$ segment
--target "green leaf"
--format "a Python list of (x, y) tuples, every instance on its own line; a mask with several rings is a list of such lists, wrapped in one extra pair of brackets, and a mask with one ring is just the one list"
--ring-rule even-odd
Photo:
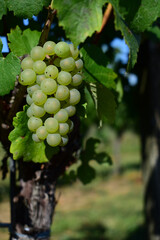
[(122, 16), (119, 11), (116, 4), (115, 5), (116, 0), (110, 0), (110, 1), (114, 8), (115, 18), (115, 26), (116, 30), (120, 30), (124, 38), (126, 43), (129, 47), (130, 51), (128, 65), (128, 71), (133, 68), (137, 60), (137, 55), (139, 48), (139, 44), (140, 40), (138, 38), (129, 28), (122, 17)]
[(8, 40), (10, 41), (9, 46), (10, 49), (15, 55), (20, 56), (24, 55), (25, 54), (29, 54), (32, 48), (37, 45), (39, 40), (40, 36), (41, 33), (35, 30), (33, 31), (29, 29), (27, 29), (22, 32), (18, 25), (14, 31), (12, 28), (11, 32), (8, 35)]
[(87, 184), (91, 182), (95, 177), (96, 176), (96, 172), (95, 172), (94, 168), (93, 168), (86, 163), (84, 164), (83, 164), (78, 168), (77, 173), (78, 177), (83, 184)]
[(58, 13), (59, 25), (63, 27), (66, 33), (66, 35), (76, 46), (85, 41), (85, 40), (88, 36), (92, 36), (93, 33), (100, 30), (102, 22), (102, 8), (103, 4), (107, 1), (101, 0), (91, 0), (93, 1), (88, 0), (84, 1), (85, 0), (64, 0), (58, 1), (60, 0), (54, 0), (54, 7), (57, 9)]
[(14, 87), (16, 79), (16, 77), (20, 72), (21, 67), (20, 65), (20, 61), (13, 53), (9, 53), (6, 58), (0, 58), (0, 92), (0, 96), (2, 96), (9, 93)]
[(99, 119), (102, 120), (112, 123), (113, 123), (114, 119), (115, 119), (116, 109), (116, 103), (114, 94), (108, 89), (101, 84), (97, 84), (99, 83), (95, 84), (90, 84), (90, 86), (89, 91), (94, 101), (95, 105), (98, 115)]
[(6, 0), (7, 2), (7, 6), (9, 10), (14, 12), (14, 15), (24, 18), (32, 18), (33, 15), (38, 15), (38, 13), (42, 10), (43, 6), (49, 5), (50, 1), (48, 0), (35, 0), (37, 1), (31, 0), (24, 0), (26, 1), (20, 0)]
[(141, 1), (137, 0), (129, 0), (131, 1), (125, 0), (112, 0), (119, 10), (119, 11), (131, 29), (136, 32), (144, 32), (147, 28), (151, 26), (154, 21), (159, 17), (160, 17), (160, 1), (142, 0)]
[(1, 17), (7, 13), (6, 1), (4, 0), (0, 0), (0, 20), (3, 18)]
[[(16, 160), (22, 158), (23, 158), (23, 161), (32, 161), (38, 163), (48, 162), (48, 159), (45, 152), (46, 147), (44, 142), (37, 143), (32, 140), (32, 134), (29, 130), (27, 126), (28, 118), (26, 114), (27, 107), (24, 107), (24, 111), (21, 111), (17, 113), (13, 120), (13, 124), (14, 128), (10, 133), (9, 135), (9, 139), (11, 142), (10, 152), (13, 154), (13, 158)], [(57, 153), (57, 149), (56, 149), (54, 153)]]
[[(89, 83), (94, 83), (98, 82), (102, 84), (106, 87), (111, 89), (115, 89), (116, 87), (115, 80), (117, 77), (116, 73), (111, 69), (104, 66), (105, 65), (107, 64), (105, 56), (101, 51), (100, 49), (99, 51), (100, 53), (100, 57), (97, 52), (97, 47), (94, 55), (92, 54), (91, 56), (91, 51), (94, 51), (94, 47), (84, 47), (86, 48), (82, 48), (80, 52), (81, 52), (84, 62), (84, 71), (83, 69), (84, 76), (84, 80)], [(97, 55), (97, 59), (96, 61), (96, 57)], [(101, 63), (100, 61), (101, 58)]]
[(148, 27), (147, 32), (152, 34), (152, 36), (154, 36), (159, 42), (160, 36), (160, 28), (158, 26), (154, 26), (149, 28)]

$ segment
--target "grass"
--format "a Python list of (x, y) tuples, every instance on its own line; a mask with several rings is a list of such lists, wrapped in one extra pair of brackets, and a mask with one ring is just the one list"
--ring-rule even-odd
[[(140, 149), (139, 138), (132, 133), (128, 132), (122, 137), (121, 154), (122, 161), (121, 164), (122, 170), (120, 176), (113, 173), (114, 166), (102, 165), (94, 165), (97, 169), (97, 178), (92, 183), (85, 186), (78, 182), (68, 186), (62, 186), (57, 189), (57, 198), (59, 198), (55, 213), (51, 230), (52, 232), (51, 240), (130, 240), (143, 240), (143, 211), (142, 180), (140, 168)], [(5, 197), (0, 198), (0, 221), (9, 221), (9, 204), (6, 196), (5, 188), (8, 192), (7, 184), (8, 184), (7, 180), (4, 182), (0, 181), (0, 195), (4, 193)], [(113, 161), (116, 162), (111, 143), (106, 150), (105, 141), (100, 145), (100, 150), (104, 151), (104, 149), (113, 154)], [(0, 229), (0, 239), (4, 240), (8, 239), (8, 234), (6, 229)]]

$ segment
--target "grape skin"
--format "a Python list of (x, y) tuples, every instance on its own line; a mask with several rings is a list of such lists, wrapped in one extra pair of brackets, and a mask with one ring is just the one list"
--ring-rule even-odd
[(67, 144), (69, 140), (68, 135), (63, 136), (61, 137), (61, 141), (60, 146), (64, 146), (67, 145)]
[(40, 126), (36, 131), (36, 133), (39, 139), (44, 140), (45, 140), (48, 134), (48, 133), (45, 126)]
[(58, 72), (59, 72), (57, 67), (53, 65), (50, 65), (46, 67), (45, 72), (45, 76), (48, 78), (53, 78), (53, 79), (57, 78), (58, 74)]
[(59, 123), (63, 123), (67, 121), (68, 119), (68, 114), (66, 110), (64, 109), (60, 109), (54, 116), (55, 120), (56, 118)]
[(55, 96), (59, 101), (63, 101), (67, 99), (68, 97), (69, 99), (69, 95), (70, 93), (68, 87), (61, 85), (59, 85), (56, 92)]
[(51, 133), (55, 133), (58, 129), (59, 125), (58, 126), (58, 122), (55, 118), (49, 117), (51, 118), (47, 118), (44, 123), (44, 125), (46, 128), (47, 132)]
[(41, 88), (44, 93), (48, 95), (54, 94), (56, 91), (58, 86), (57, 85), (56, 81), (51, 78), (47, 78), (43, 80), (41, 84)]
[(42, 92), (44, 91), (40, 90), (36, 90), (36, 92), (35, 90), (32, 96), (32, 99), (35, 104), (37, 105), (41, 105), (45, 103), (47, 99), (47, 95)]
[(71, 83), (72, 79), (72, 77), (70, 73), (68, 72), (62, 71), (58, 74), (57, 81), (58, 83), (62, 85), (69, 85)]
[(70, 57), (60, 60), (60, 66), (62, 69), (63, 70), (68, 72), (73, 71), (76, 65), (75, 64), (75, 60), (71, 57)]
[(33, 131), (33, 132), (37, 130), (37, 128), (40, 128), (38, 127), (42, 126), (42, 120), (39, 118), (34, 117), (32, 116), (28, 121), (28, 126), (29, 130)]
[(55, 53), (54, 48), (56, 44), (54, 43), (56, 42), (51, 41), (47, 41), (43, 46), (43, 48), (46, 54), (49, 55), (54, 55)]
[(70, 97), (68, 101), (69, 104), (72, 105), (77, 105), (75, 104), (79, 103), (81, 97), (80, 92), (76, 89), (71, 89), (70, 92)]
[(19, 81), (22, 85), (32, 85), (36, 80), (36, 73), (31, 69), (26, 69), (22, 72), (21, 72), (20, 76)]
[(25, 58), (24, 58), (21, 63), (21, 67), (23, 70), (28, 69), (33, 69), (33, 64), (34, 62), (30, 56), (29, 56)]
[(40, 86), (37, 84), (35, 84), (29, 87), (27, 87), (27, 91), (30, 96), (32, 97), (32, 96), (34, 92), (34, 91), (39, 90), (40, 90)]
[(60, 42), (56, 44), (54, 48), (55, 54), (59, 57), (64, 58), (69, 56), (70, 54), (70, 48), (68, 44), (64, 42)]
[(61, 136), (62, 136), (66, 135), (69, 131), (69, 125), (66, 123), (59, 123), (59, 132)]
[(45, 52), (43, 48), (39, 46), (34, 46), (36, 47), (32, 48), (31, 53), (32, 54), (30, 54), (32, 59), (35, 61), (40, 60), (44, 60), (45, 56)]
[(33, 115), (34, 116), (39, 118), (44, 116), (45, 115), (45, 111), (43, 107), (44, 106), (37, 106), (36, 104), (32, 103), (30, 107), (31, 107)]
[(48, 144), (53, 147), (58, 146), (61, 142), (61, 135), (59, 133), (56, 133), (52, 134), (48, 134), (47, 139), (46, 139)]
[(44, 105), (44, 108), (46, 112), (50, 114), (54, 114), (60, 110), (60, 103), (58, 99), (54, 98), (48, 98)]
[(35, 72), (35, 73), (39, 74), (43, 74), (45, 70), (46, 66), (46, 63), (44, 61), (40, 60), (39, 60), (33, 63), (33, 69)]

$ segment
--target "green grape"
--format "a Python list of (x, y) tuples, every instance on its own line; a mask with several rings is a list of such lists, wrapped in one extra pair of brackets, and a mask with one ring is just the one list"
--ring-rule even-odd
[(69, 45), (65, 42), (59, 42), (55, 45), (54, 50), (56, 55), (61, 58), (65, 58), (69, 56), (70, 54), (70, 49)]
[(78, 57), (79, 53), (79, 52), (78, 48), (75, 48), (73, 44), (69, 44), (71, 55), (73, 58), (74, 59), (76, 59)]
[(69, 92), (70, 94), (68, 87), (61, 85), (59, 85), (56, 92), (55, 96), (58, 100), (62, 101), (66, 100), (69, 96)]
[(67, 111), (69, 117), (73, 117), (71, 116), (75, 115), (76, 111), (76, 107), (71, 105), (67, 106), (63, 108)]
[(41, 142), (42, 140), (39, 139), (36, 133), (33, 133), (32, 136), (32, 140), (37, 143)]
[(53, 62), (55, 66), (60, 67), (60, 61), (61, 59), (57, 57), (54, 61), (55, 62)]
[(67, 145), (67, 144), (69, 140), (68, 135), (63, 136), (61, 137), (61, 141), (60, 146), (64, 146)]
[(26, 69), (22, 72), (21, 72), (20, 76), (19, 81), (22, 85), (32, 85), (36, 80), (36, 73), (31, 69)]
[(62, 71), (58, 74), (57, 81), (58, 83), (62, 85), (69, 85), (71, 83), (72, 77), (70, 73), (68, 72)]
[(49, 118), (47, 118), (44, 123), (44, 127), (45, 126), (48, 133), (54, 133), (58, 130), (59, 124), (58, 126), (58, 122), (55, 118), (51, 117)]
[(75, 104), (79, 103), (81, 97), (80, 92), (76, 89), (71, 89), (70, 92), (70, 97), (68, 101), (68, 104), (73, 105), (77, 105)]
[(43, 140), (46, 139), (46, 138), (48, 134), (48, 133), (45, 126), (40, 126), (36, 131), (36, 133), (39, 139)]
[(32, 98), (32, 96), (34, 92), (34, 91), (39, 90), (40, 90), (40, 86), (37, 84), (35, 84), (29, 87), (27, 87), (27, 92)]
[(51, 78), (47, 78), (43, 80), (41, 84), (41, 89), (45, 94), (50, 95), (55, 93), (57, 89), (57, 85), (56, 81)]
[(72, 122), (69, 118), (67, 122), (69, 126), (69, 133), (73, 131), (74, 125), (73, 120)]
[(37, 75), (36, 83), (39, 85), (41, 85), (41, 82), (45, 79), (45, 75)]
[(47, 95), (42, 92), (44, 91), (40, 90), (36, 90), (36, 92), (35, 90), (32, 96), (32, 99), (35, 104), (37, 105), (41, 105), (45, 103), (47, 99)]
[(48, 98), (44, 105), (44, 108), (46, 112), (50, 114), (54, 114), (60, 110), (60, 103), (58, 99), (54, 98)]
[(33, 103), (32, 102), (31, 107), (33, 113), (33, 117), (34, 116), (39, 118), (44, 116), (45, 115), (45, 111), (43, 107), (44, 106), (37, 106), (37, 105)]
[(35, 61), (40, 60), (44, 60), (45, 58), (45, 52), (43, 48), (39, 46), (34, 46), (36, 47), (32, 48), (31, 53), (31, 58)]
[(78, 73), (76, 74), (72, 77), (72, 80), (71, 85), (77, 87), (75, 86), (79, 86), (82, 82), (82, 76)]
[(29, 118), (33, 116), (33, 113), (31, 107), (28, 108), (26, 113)]
[(25, 58), (24, 58), (21, 63), (21, 67), (23, 70), (28, 69), (32, 69), (33, 68), (33, 64), (34, 62), (30, 56), (29, 56)]
[(46, 67), (45, 72), (45, 76), (48, 78), (52, 78), (53, 79), (57, 78), (58, 74), (58, 68), (57, 67), (53, 65), (50, 65)]
[(40, 60), (36, 61), (33, 63), (33, 70), (38, 74), (43, 74), (45, 70), (46, 66), (46, 63), (44, 61)]
[(51, 41), (47, 41), (43, 46), (43, 48), (46, 54), (49, 55), (54, 55), (55, 54), (54, 50), (55, 44), (56, 46), (55, 42)]
[(83, 67), (83, 61), (81, 59), (77, 59), (79, 60), (75, 61), (76, 68), (79, 72)]
[(68, 119), (68, 114), (66, 110), (64, 109), (60, 109), (54, 116), (55, 120), (56, 118), (59, 123), (63, 123), (67, 121)]
[(62, 136), (66, 135), (69, 131), (69, 125), (66, 123), (59, 123), (59, 132), (61, 136)]
[(34, 117), (32, 116), (28, 121), (28, 126), (29, 130), (33, 131), (33, 132), (37, 130), (37, 128), (38, 128), (43, 125), (41, 124), (43, 123), (41, 119), (36, 117)]
[(59, 145), (61, 141), (61, 137), (59, 133), (54, 133), (52, 134), (48, 134), (47, 139), (46, 139), (48, 144), (53, 147), (55, 147)]
[(70, 57), (60, 60), (60, 66), (62, 69), (63, 70), (68, 72), (73, 71), (73, 70), (75, 67), (75, 60), (71, 57)]
[(26, 99), (27, 104), (30, 105), (34, 102), (33, 101), (29, 94), (27, 94)]

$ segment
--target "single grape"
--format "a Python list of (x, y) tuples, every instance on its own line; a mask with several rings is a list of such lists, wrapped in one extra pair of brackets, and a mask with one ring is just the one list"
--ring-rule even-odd
[(62, 69), (63, 70), (68, 72), (72, 71), (75, 67), (75, 60), (71, 57), (70, 57), (60, 60), (60, 66)]
[(46, 54), (49, 55), (54, 55), (55, 54), (54, 50), (55, 44), (56, 46), (55, 42), (51, 41), (47, 41), (43, 46), (43, 48)]
[(60, 61), (61, 59), (57, 57), (54, 61), (55, 62), (53, 62), (55, 66), (60, 67)]
[(51, 97), (53, 98), (48, 98), (44, 105), (44, 108), (46, 112), (50, 114), (54, 114), (60, 110), (60, 103), (58, 99)]
[(59, 132), (61, 136), (62, 136), (66, 135), (69, 131), (69, 125), (66, 123), (59, 123)]
[(36, 47), (32, 48), (31, 53), (31, 58), (35, 61), (40, 60), (44, 60), (45, 56), (45, 52), (43, 48), (39, 46), (34, 46)]
[(63, 108), (67, 111), (69, 117), (71, 117), (75, 115), (76, 111), (76, 107), (71, 105), (67, 106)]
[(76, 89), (71, 89), (70, 92), (70, 96), (68, 102), (68, 104), (73, 105), (77, 105), (75, 104), (79, 103), (81, 97), (80, 92)]
[(33, 117), (34, 116), (39, 118), (44, 116), (45, 115), (45, 111), (43, 107), (44, 106), (37, 106), (36, 104), (32, 103), (30, 107), (31, 107), (33, 113)]
[(57, 81), (58, 83), (62, 85), (69, 85), (71, 83), (72, 77), (70, 73), (68, 72), (62, 71), (58, 74)]
[(39, 85), (41, 85), (41, 82), (45, 79), (45, 75), (37, 75), (36, 83)]
[(55, 118), (51, 117), (49, 118), (47, 118), (44, 123), (44, 125), (46, 128), (47, 132), (51, 133), (55, 133), (58, 129), (59, 125), (58, 126), (58, 122)]
[(32, 99), (35, 104), (38, 105), (42, 105), (46, 102), (47, 98), (47, 95), (42, 92), (44, 91), (40, 90), (36, 90), (36, 92), (35, 90), (32, 96)]
[(68, 57), (70, 54), (70, 49), (69, 45), (65, 42), (59, 42), (55, 45), (54, 49), (55, 53), (58, 57), (63, 58)]
[(73, 44), (69, 44), (71, 55), (73, 58), (74, 59), (76, 59), (78, 57), (79, 53), (79, 52), (78, 48), (75, 48)]
[(43, 140), (46, 139), (46, 138), (48, 134), (48, 133), (45, 126), (40, 126), (36, 131), (36, 133), (39, 139)]
[(76, 68), (79, 72), (83, 67), (83, 61), (81, 59), (77, 59), (79, 60), (75, 61)]
[(27, 87), (27, 92), (32, 98), (32, 96), (34, 92), (34, 91), (39, 90), (40, 90), (40, 86), (37, 84), (35, 84), (29, 87)]
[(61, 85), (59, 85), (56, 92), (55, 96), (58, 100), (63, 101), (67, 99), (68, 97), (69, 99), (69, 92), (70, 94), (68, 87)]
[(26, 113), (29, 118), (33, 116), (33, 113), (31, 107), (28, 108)]
[(72, 122), (69, 118), (67, 122), (69, 126), (69, 133), (73, 131), (74, 125), (73, 120)]
[(48, 144), (53, 147), (58, 146), (59, 145), (61, 141), (61, 137), (59, 133), (54, 133), (52, 134), (48, 134), (47, 139), (46, 139)]
[(54, 116), (54, 117), (59, 123), (63, 123), (67, 121), (68, 119), (68, 114), (66, 110), (64, 109), (60, 109)]
[(53, 79), (57, 78), (58, 74), (58, 68), (57, 67), (53, 65), (50, 65), (46, 67), (45, 72), (45, 76), (48, 78), (53, 78)]
[(78, 73), (76, 74), (72, 77), (72, 80), (71, 85), (77, 87), (75, 86), (79, 86), (82, 82), (82, 78), (81, 74)]
[(32, 136), (32, 140), (37, 143), (41, 142), (42, 140), (39, 139), (36, 133), (33, 133)]
[(34, 62), (30, 56), (29, 56), (25, 58), (24, 58), (21, 63), (21, 67), (23, 70), (28, 69), (32, 69), (33, 68), (33, 64)]
[(64, 146), (67, 145), (67, 144), (69, 140), (68, 135), (63, 136), (61, 137), (61, 141), (60, 146)]
[(36, 129), (40, 127), (41, 125), (42, 127), (42, 123), (43, 123), (41, 119), (36, 117), (34, 117), (32, 116), (28, 121), (28, 126), (29, 130), (34, 131), (32, 132), (36, 131)]
[(34, 102), (33, 101), (29, 94), (27, 94), (26, 99), (27, 104), (30, 105)]
[(43, 80), (41, 84), (41, 89), (45, 94), (50, 95), (55, 93), (57, 89), (57, 85), (56, 81), (51, 78), (47, 78)]
[(31, 69), (26, 69), (22, 72), (21, 72), (20, 76), (19, 81), (22, 85), (32, 85), (36, 80), (36, 73)]
[(44, 61), (40, 60), (36, 61), (33, 63), (33, 70), (38, 74), (43, 74), (45, 70), (46, 66), (46, 63)]

